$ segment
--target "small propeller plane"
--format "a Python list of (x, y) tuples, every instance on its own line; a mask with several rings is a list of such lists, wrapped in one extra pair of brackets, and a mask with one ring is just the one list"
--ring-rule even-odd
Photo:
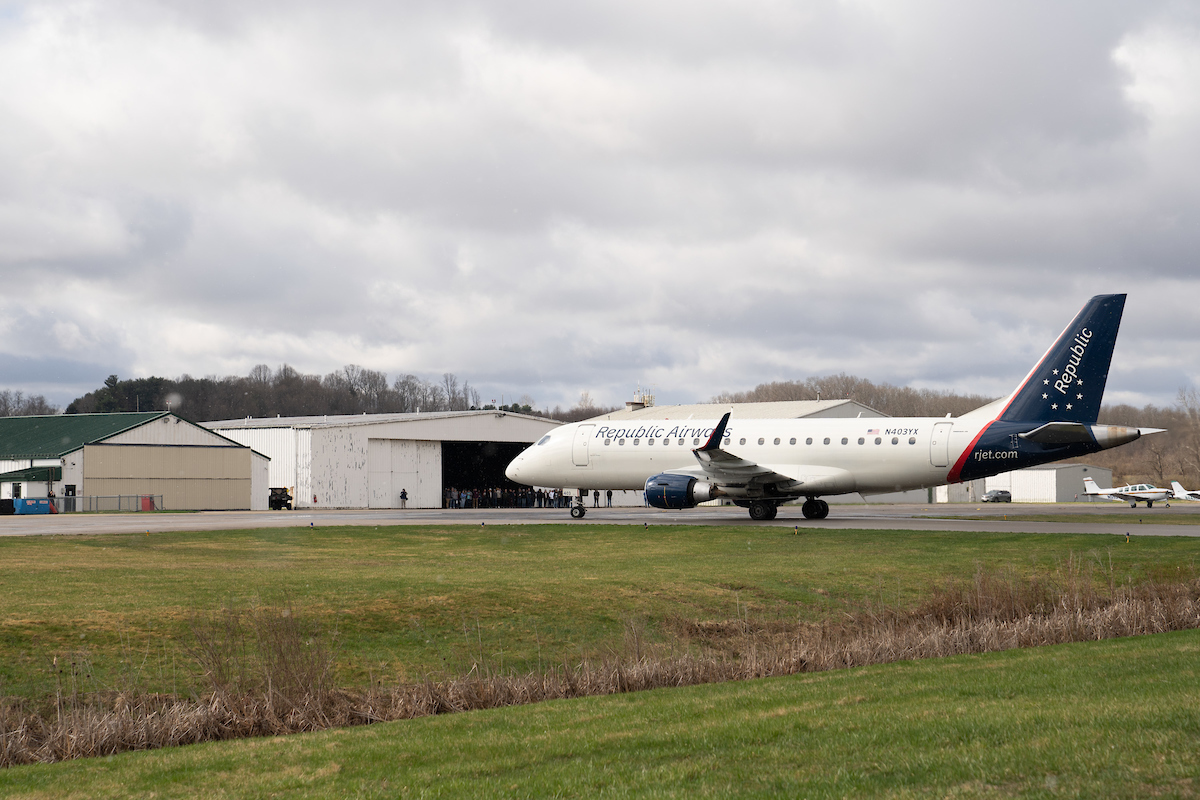
[(1200, 491), (1188, 491), (1177, 481), (1172, 481), (1171, 485), (1174, 498), (1179, 499), (1193, 501), (1200, 501)]
[[(1159, 500), (1168, 501), (1174, 496), (1171, 490), (1163, 489), (1146, 484), (1128, 485), (1120, 488), (1100, 489), (1092, 478), (1084, 478), (1085, 495), (1106, 497), (1115, 501), (1121, 501), (1128, 502), (1132, 508), (1136, 508), (1137, 502), (1145, 502), (1148, 508), (1152, 508), (1154, 502)], [(1169, 508), (1171, 503), (1166, 502), (1165, 506)]]

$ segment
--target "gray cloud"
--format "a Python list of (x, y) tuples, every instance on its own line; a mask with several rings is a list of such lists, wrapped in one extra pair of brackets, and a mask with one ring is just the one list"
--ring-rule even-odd
[(1131, 293), (1118, 354), (1140, 367), (1113, 370), (1113, 396), (1170, 404), (1179, 385), (1200, 382), (1197, 248), (1200, 18), (1177, 3), (854, 4), (482, 3), (153, 3), (128, 0), (108, 4), (25, 2), (0, 19), (0, 260), (8, 291), (0, 299), (0, 353), (16, 366), (33, 354), (70, 365), (58, 389), (25, 367), (0, 370), (0, 384), (70, 399), (90, 363), (124, 376), (243, 373), (259, 362), (322, 373), (351, 362), (396, 374), (458, 372), (488, 396), (532, 394), (542, 404), (571, 403), (585, 389), (600, 403), (620, 403), (640, 380), (667, 402), (691, 401), (765, 382), (840, 371), (897, 383), (1000, 395), (1019, 379), (1080, 305), (1095, 292)]

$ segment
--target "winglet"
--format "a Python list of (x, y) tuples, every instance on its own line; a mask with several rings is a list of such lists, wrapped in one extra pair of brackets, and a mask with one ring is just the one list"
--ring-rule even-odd
[(702, 447), (697, 448), (696, 452), (704, 452), (719, 449), (720, 443), (731, 415), (731, 411), (725, 413), (707, 441)]

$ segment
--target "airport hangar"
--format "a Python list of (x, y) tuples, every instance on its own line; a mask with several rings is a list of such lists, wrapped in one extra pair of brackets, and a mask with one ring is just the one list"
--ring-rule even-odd
[(50, 415), (0, 418), (0, 499), (45, 498), (51, 489), (67, 510), (110, 509), (122, 507), (120, 499), (161, 497), (161, 508), (173, 510), (260, 510), (268, 508), (268, 459), (258, 452), (168, 412), (157, 412)]
[(408, 508), (442, 508), (443, 487), (471, 488), (518, 487), (504, 476), (505, 467), (524, 449), (563, 423), (552, 419), (498, 410), (404, 413), (261, 418), (205, 422), (204, 427), (270, 456), (270, 487), (287, 487), (293, 496), (295, 508), (400, 508), (400, 491), (406, 491)]

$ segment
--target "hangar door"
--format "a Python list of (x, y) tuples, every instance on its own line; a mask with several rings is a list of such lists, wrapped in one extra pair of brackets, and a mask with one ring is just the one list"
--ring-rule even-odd
[(368, 439), (368, 507), (373, 508), (400, 508), (400, 490), (407, 490), (409, 508), (441, 508), (441, 481), (442, 463), (440, 442), (387, 439)]

